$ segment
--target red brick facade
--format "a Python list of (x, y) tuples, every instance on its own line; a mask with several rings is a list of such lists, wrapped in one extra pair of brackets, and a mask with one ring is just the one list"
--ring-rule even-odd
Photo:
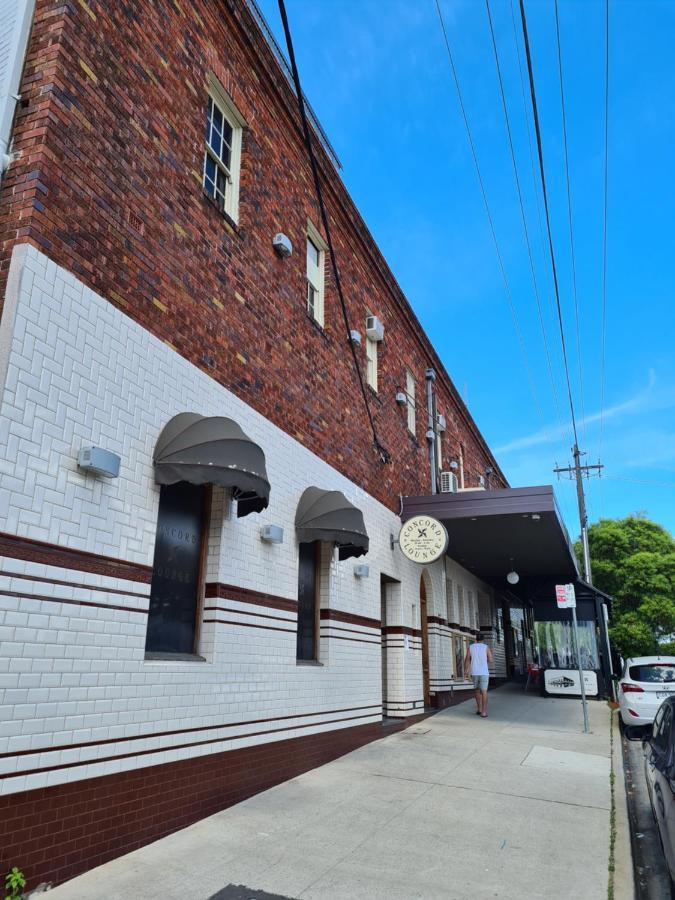
[[(186, 4), (170, 0), (106, 3), (95, 0), (38, 0), (12, 145), (18, 157), (5, 176), (0, 197), (1, 263), (4, 280), (14, 242), (29, 241), (44, 252), (391, 508), (397, 508), (397, 495), (429, 492), (424, 370), (436, 368), (438, 407), (449, 423), (444, 442), (448, 458), (463, 444), (468, 485), (474, 485), (487, 465), (494, 467), (493, 485), (504, 486), (499, 470), (326, 155), (320, 152), (328, 208), (352, 326), (363, 333), (367, 313), (379, 315), (387, 329), (380, 350), (379, 393), (368, 392), (380, 439), (392, 455), (392, 464), (384, 466), (376, 455), (351, 359), (334, 284), (326, 266), (325, 330), (320, 329), (305, 313), (305, 235), (308, 216), (318, 225), (316, 204), (292, 93), (243, 0), (199, 0)], [(245, 120), (238, 225), (228, 222), (205, 194), (201, 184), (207, 80), (211, 73), (224, 85)], [(395, 392), (404, 388), (406, 366), (416, 375), (418, 404), (416, 441), (407, 431), (405, 407), (396, 406)], [(281, 261), (272, 250), (272, 236), (281, 230), (293, 240), (295, 252)], [(358, 350), (365, 371), (365, 349)]]

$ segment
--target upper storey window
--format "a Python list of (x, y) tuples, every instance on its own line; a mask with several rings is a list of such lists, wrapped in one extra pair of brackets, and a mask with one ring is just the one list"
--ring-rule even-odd
[(316, 228), (308, 221), (307, 236), (307, 256), (306, 269), (307, 291), (307, 312), (320, 326), (324, 326), (324, 274), (326, 245)]
[(206, 193), (213, 198), (220, 209), (236, 222), (238, 218), (238, 202), (243, 120), (226, 93), (216, 81), (212, 79), (207, 105), (203, 183)]

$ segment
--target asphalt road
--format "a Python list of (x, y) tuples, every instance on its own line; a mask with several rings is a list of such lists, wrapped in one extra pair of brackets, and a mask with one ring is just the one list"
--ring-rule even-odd
[(623, 754), (627, 797), (635, 871), (635, 883), (637, 900), (665, 900), (671, 896), (669, 878), (664, 857), (661, 848), (657, 827), (652, 813), (648, 790), (644, 772), (644, 759), (641, 741), (630, 741), (623, 737)]

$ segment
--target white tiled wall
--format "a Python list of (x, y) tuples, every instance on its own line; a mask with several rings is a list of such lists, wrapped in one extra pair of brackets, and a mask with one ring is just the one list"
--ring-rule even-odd
[[(294, 532), (295, 505), (307, 485), (341, 490), (363, 512), (371, 543), (368, 580), (353, 577), (354, 560), (329, 562), (322, 602), (344, 611), (380, 620), (380, 571), (401, 582), (398, 624), (419, 629), (419, 568), (390, 547), (389, 536), (401, 526), (396, 515), (32, 247), (20, 244), (14, 250), (0, 336), (0, 385), (4, 382), (0, 412), (0, 531), (146, 565), (152, 564), (159, 490), (153, 481), (152, 451), (159, 432), (181, 410), (232, 417), (265, 451), (272, 491), (268, 510), (240, 519), (227, 516), (227, 498), (215, 491), (207, 579), (295, 600), (297, 589), (297, 545)], [(243, 624), (204, 624), (201, 648), (207, 662), (153, 662), (144, 660), (145, 625), (148, 585), (6, 558), (0, 561), (0, 756), (1, 790), (10, 792), (154, 764), (340, 726), (336, 718), (354, 726), (379, 719), (381, 712), (381, 663), (378, 628), (357, 627), (376, 642), (372, 644), (333, 639), (327, 622), (322, 630), (321, 666), (296, 666), (294, 614), (275, 611), (289, 633), (246, 627), (267, 610), (234, 600), (214, 601), (231, 609), (223, 618)], [(422, 697), (419, 639), (392, 651), (390, 687), (404, 704)], [(121, 455), (120, 477), (111, 479), (82, 474), (75, 463), (79, 449), (92, 443)], [(429, 569), (428, 613), (444, 615), (444, 572), (440, 562)], [(259, 533), (265, 522), (284, 527), (283, 545), (261, 543)], [(49, 596), (63, 600), (94, 601), (106, 608), (41, 599)], [(265, 719), (273, 734), (261, 735), (255, 721)], [(164, 731), (181, 731), (176, 736), (152, 737)], [(67, 749), (98, 740), (106, 743)], [(21, 774), (57, 766), (53, 771)]]

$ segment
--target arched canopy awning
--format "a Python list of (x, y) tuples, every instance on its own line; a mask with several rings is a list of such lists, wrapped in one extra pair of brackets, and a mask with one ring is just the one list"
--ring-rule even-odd
[(329, 491), (314, 487), (309, 487), (303, 493), (298, 504), (295, 520), (296, 530), (299, 541), (303, 542), (322, 541), (338, 544), (340, 559), (362, 556), (368, 552), (369, 543), (362, 512), (356, 507), (339, 491)]
[(233, 497), (239, 501), (238, 510), (239, 516), (262, 511), (268, 506), (270, 489), (263, 450), (247, 436), (237, 423), (226, 417), (207, 417), (188, 412), (178, 414), (167, 423), (160, 434), (155, 447), (153, 458), (156, 483), (168, 485), (183, 481), (195, 484), (216, 484), (232, 489)]

